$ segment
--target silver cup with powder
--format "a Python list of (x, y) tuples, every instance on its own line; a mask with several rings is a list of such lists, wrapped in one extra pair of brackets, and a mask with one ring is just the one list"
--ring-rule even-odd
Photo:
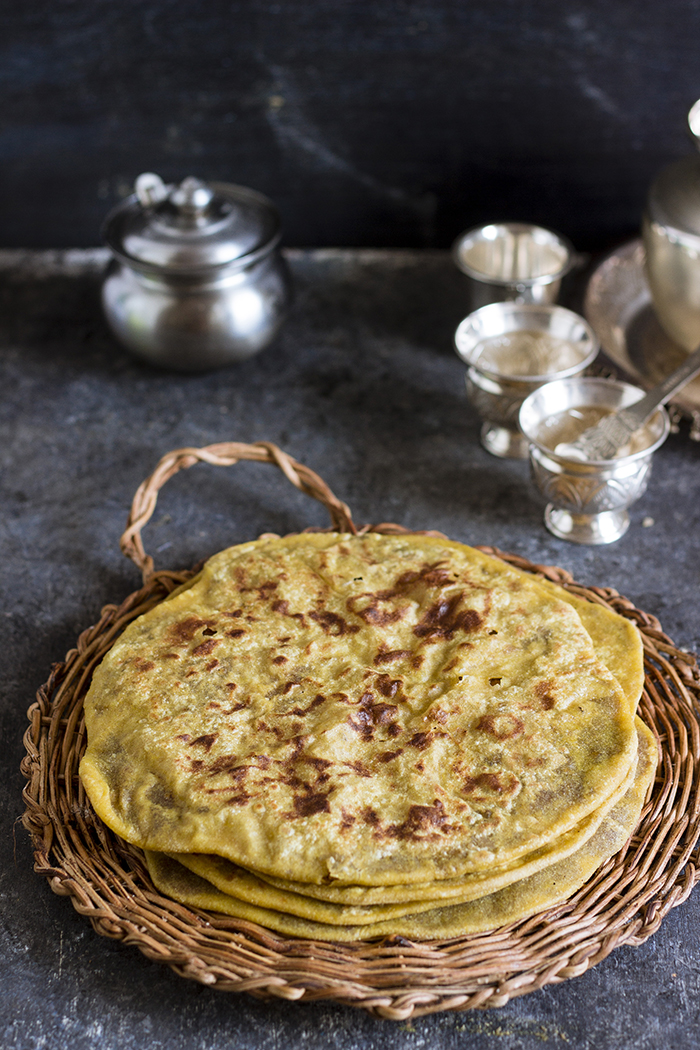
[(584, 319), (572, 311), (559, 306), (504, 302), (489, 304), (475, 311), (462, 321), (455, 334), (455, 345), (458, 355), (467, 365), (466, 383), (468, 396), (482, 420), (481, 441), (485, 449), (498, 457), (527, 459), (528, 442), (519, 429), (518, 416), (523, 400), (539, 387), (555, 379), (578, 375), (594, 360), (599, 347), (593, 332)]

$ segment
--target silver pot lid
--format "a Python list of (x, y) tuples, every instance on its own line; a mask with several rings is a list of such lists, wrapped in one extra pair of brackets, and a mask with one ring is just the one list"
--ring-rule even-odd
[(108, 215), (103, 232), (104, 240), (114, 253), (128, 264), (141, 269), (173, 274), (189, 274), (237, 263), (247, 265), (273, 248), (279, 240), (281, 231), (278, 213), (270, 200), (261, 194), (242, 186), (217, 182), (207, 184), (193, 177), (186, 178), (178, 185), (166, 185), (156, 174), (144, 173), (137, 178), (134, 193)]

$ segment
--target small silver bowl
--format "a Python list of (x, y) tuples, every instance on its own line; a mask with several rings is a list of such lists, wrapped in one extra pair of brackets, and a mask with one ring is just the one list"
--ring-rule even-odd
[[(536, 389), (552, 380), (579, 374), (594, 360), (599, 348), (593, 331), (583, 318), (564, 307), (504, 302), (489, 304), (473, 312), (461, 322), (455, 334), (455, 345), (458, 356), (468, 365), (466, 380), (468, 397), (482, 418), (481, 443), (488, 452), (499, 457), (528, 459), (528, 442), (519, 429), (518, 416), (523, 401)], [(564, 340), (572, 346), (566, 367), (549, 368), (544, 374), (511, 374), (480, 363), (479, 359), (488, 340), (510, 335), (518, 332), (533, 332)]]
[(616, 541), (627, 531), (630, 521), (627, 508), (642, 496), (647, 487), (654, 452), (665, 441), (670, 429), (668, 413), (660, 407), (645, 426), (651, 442), (639, 451), (610, 460), (579, 462), (560, 456), (542, 442), (542, 425), (549, 417), (567, 410), (594, 407), (604, 407), (614, 411), (634, 403), (643, 396), (644, 390), (625, 382), (601, 378), (578, 378), (556, 380), (541, 387), (525, 400), (520, 411), (520, 425), (530, 444), (530, 461), (532, 478), (539, 491), (548, 501), (544, 516), (546, 528), (557, 537), (580, 544), (599, 545)]
[(533, 303), (554, 303), (558, 296), (562, 278), (575, 264), (575, 253), (569, 241), (555, 232), (542, 227), (521, 223), (502, 223), (486, 225), (469, 230), (457, 237), (452, 250), (455, 264), (469, 279), (470, 305), (474, 309), (491, 302), (510, 301)]

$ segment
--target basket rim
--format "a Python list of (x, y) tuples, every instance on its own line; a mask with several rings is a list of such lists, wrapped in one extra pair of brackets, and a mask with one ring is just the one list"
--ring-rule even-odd
[[(694, 655), (677, 647), (656, 619), (610, 588), (585, 587), (559, 567), (539, 565), (489, 546), (476, 548), (527, 572), (547, 578), (579, 596), (608, 607), (637, 624), (645, 647), (645, 687), (638, 714), (656, 735), (662, 760), (639, 824), (629, 843), (566, 902), (494, 931), (440, 941), (413, 942), (401, 937), (344, 944), (283, 936), (254, 923), (180, 905), (154, 890), (141, 851), (116, 837), (94, 813), (76, 771), (86, 740), (81, 704), (93, 670), (126, 624), (162, 601), (199, 569), (154, 572), (144, 586), (128, 595), (120, 605), (106, 604), (97, 623), (83, 631), (63, 662), (57, 663), (27, 713), (30, 724), (24, 735), (24, 822), (33, 844), (36, 871), (48, 879), (53, 892), (70, 898), (77, 911), (87, 917), (99, 934), (136, 945), (145, 956), (165, 963), (181, 975), (224, 990), (245, 991), (259, 998), (330, 1001), (360, 1007), (380, 1017), (403, 1020), (441, 1011), (502, 1006), (512, 998), (583, 973), (621, 945), (640, 945), (657, 930), (666, 913), (684, 901), (700, 879), (696, 848), (700, 832), (700, 674)], [(357, 530), (407, 534), (413, 530), (385, 523)]]

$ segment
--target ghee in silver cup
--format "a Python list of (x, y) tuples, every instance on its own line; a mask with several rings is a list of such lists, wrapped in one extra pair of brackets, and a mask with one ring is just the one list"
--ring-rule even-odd
[(628, 508), (645, 493), (648, 484), (654, 452), (668, 436), (670, 425), (666, 410), (660, 407), (614, 459), (597, 461), (573, 459), (557, 452), (558, 447), (575, 440), (586, 429), (605, 415), (633, 404), (643, 396), (644, 391), (628, 383), (602, 378), (575, 377), (546, 384), (526, 399), (520, 411), (520, 425), (530, 444), (531, 475), (537, 488), (547, 501), (544, 518), (547, 529), (558, 538), (581, 544), (596, 545), (611, 543), (622, 537), (630, 525)]

